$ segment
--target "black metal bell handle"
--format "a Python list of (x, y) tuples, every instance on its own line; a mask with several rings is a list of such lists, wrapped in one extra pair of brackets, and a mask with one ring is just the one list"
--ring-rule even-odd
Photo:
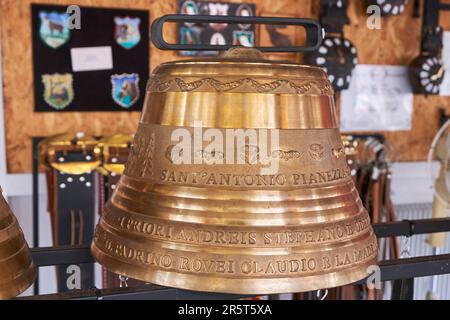
[(234, 46), (232, 44), (222, 45), (198, 44), (170, 44), (165, 41), (163, 37), (163, 25), (167, 22), (177, 22), (181, 23), (185, 22), (202, 23), (219, 23), (242, 24), (288, 25), (296, 26), (300, 26), (304, 28), (306, 32), (306, 40), (304, 46), (280, 47), (253, 47), (263, 52), (308, 52), (317, 50), (321, 45), (323, 37), (323, 33), (321, 25), (315, 20), (311, 19), (295, 18), (249, 16), (250, 17), (238, 16), (222, 16), (200, 15), (189, 15), (169, 14), (156, 19), (151, 26), (151, 40), (156, 47), (163, 50), (209, 51), (224, 51)]

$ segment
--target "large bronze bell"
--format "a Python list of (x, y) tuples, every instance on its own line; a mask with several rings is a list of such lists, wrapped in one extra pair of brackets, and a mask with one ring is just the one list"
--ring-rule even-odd
[[(249, 294), (264, 294), (308, 291), (348, 284), (368, 276), (367, 268), (377, 263), (377, 242), (367, 213), (362, 204), (349, 171), (338, 127), (332, 88), (324, 71), (319, 68), (290, 63), (265, 60), (260, 52), (254, 49), (234, 48), (218, 58), (205, 58), (164, 63), (155, 69), (148, 84), (144, 108), (125, 171), (96, 228), (92, 251), (97, 261), (113, 272), (157, 284), (193, 290)], [(227, 129), (252, 129), (248, 137), (230, 149), (210, 149), (211, 136), (229, 137)], [(257, 160), (264, 156), (263, 145), (256, 143), (255, 136), (263, 140), (264, 129), (268, 129), (266, 137), (273, 145), (279, 137), (277, 147), (266, 152), (270, 161), (277, 161), (278, 171), (264, 174), (262, 169), (269, 166)], [(194, 137), (192, 152), (179, 146), (192, 144), (180, 138), (187, 133)], [(230, 156), (236, 163), (223, 163)], [(211, 165), (211, 158), (220, 161)]]
[(36, 270), (32, 260), (30, 252), (22, 231), (15, 216), (14, 216), (2, 194), (0, 194), (0, 299), (8, 299), (16, 296), (33, 284), (36, 274)]

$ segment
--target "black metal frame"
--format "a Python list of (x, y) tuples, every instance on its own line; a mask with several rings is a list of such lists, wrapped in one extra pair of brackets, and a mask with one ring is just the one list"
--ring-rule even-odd
[[(238, 295), (197, 292), (151, 285), (141, 287), (129, 288), (105, 289), (76, 290), (69, 292), (19, 298), (17, 299), (41, 299), (104, 300), (150, 299), (154, 300), (169, 299), (201, 299), (205, 300), (216, 299), (236, 299), (250, 297), (246, 295)], [(381, 273), (381, 281), (388, 281), (444, 274), (450, 273), (450, 254), (381, 261), (379, 265)], [(409, 237), (414, 235), (441, 232), (450, 232), (450, 217), (440, 219), (406, 220), (395, 222), (374, 224), (373, 228), (378, 238), (401, 236)], [(94, 262), (89, 246), (67, 246), (64, 247), (33, 248), (32, 253), (34, 261), (37, 267), (76, 263), (90, 263)], [(364, 284), (367, 279), (362, 279), (354, 284)]]
[(440, 3), (439, 8), (440, 10), (445, 11), (450, 11), (450, 4), (442, 3)]
[[(35, 249), (39, 247), (39, 156), (38, 143), (44, 138), (36, 137), (32, 137), (32, 214), (33, 236), (32, 245)], [(34, 285), (34, 294), (39, 294), (39, 274), (38, 272)]]

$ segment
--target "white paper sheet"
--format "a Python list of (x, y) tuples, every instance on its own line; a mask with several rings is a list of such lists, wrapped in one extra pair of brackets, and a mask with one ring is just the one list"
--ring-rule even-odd
[(408, 77), (408, 68), (404, 66), (366, 65), (357, 65), (353, 72), (351, 84), (348, 90), (342, 91), (340, 102), (341, 109), (340, 116), (340, 128), (342, 132), (357, 131), (393, 131), (410, 130), (411, 128), (413, 105), (413, 96)]
[(71, 48), (71, 59), (73, 72), (91, 71), (102, 70), (108, 70), (113, 69), (112, 47), (108, 46), (103, 46), (101, 47), (93, 47)]
[(450, 96), (450, 32), (448, 31), (443, 33), (443, 43), (442, 58), (444, 63), (445, 71), (443, 82), (440, 87), (440, 95), (443, 96)]

